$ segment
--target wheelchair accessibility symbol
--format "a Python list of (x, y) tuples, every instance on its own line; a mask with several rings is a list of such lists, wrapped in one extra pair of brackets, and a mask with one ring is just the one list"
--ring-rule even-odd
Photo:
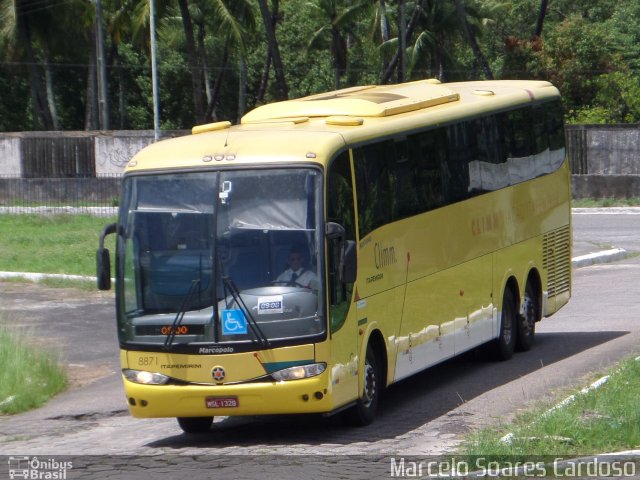
[(247, 321), (242, 311), (238, 309), (231, 309), (229, 310), (222, 310), (221, 314), (222, 320), (222, 329), (224, 335), (241, 334), (247, 334)]

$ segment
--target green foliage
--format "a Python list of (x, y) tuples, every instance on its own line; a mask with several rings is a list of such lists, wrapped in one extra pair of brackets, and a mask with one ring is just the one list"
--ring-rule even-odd
[(11, 92), (11, 94), (0, 94), (0, 131), (16, 131), (29, 130), (31, 126), (31, 119), (29, 114), (28, 105), (25, 104), (24, 99), (29, 97), (29, 85), (25, 77), (19, 73), (22, 69), (16, 66), (5, 64), (0, 64), (0, 92)]
[(626, 72), (615, 72), (599, 76), (594, 82), (597, 88), (597, 92), (591, 104), (579, 107), (569, 112), (569, 122), (579, 124), (600, 123), (604, 124), (627, 123), (640, 123), (640, 78)]
[[(640, 55), (640, 3), (634, 0), (556, 0), (549, 2), (541, 37), (534, 38), (541, 2), (528, 0), (464, 0), (466, 20), (496, 78), (530, 78), (550, 80), (561, 89), (571, 122), (624, 123), (638, 122)], [(187, 0), (194, 42), (189, 43), (178, 2), (156, 2), (161, 122), (162, 129), (188, 129), (196, 123), (197, 105), (211, 114), (206, 120), (229, 119), (235, 121), (242, 112), (278, 97), (272, 60), (267, 64), (268, 50), (257, 0)], [(12, 93), (0, 96), (0, 132), (43, 128), (51, 104), (61, 130), (92, 128), (91, 119), (97, 118), (96, 55), (94, 42), (95, 2), (71, 0), (12, 15), (14, 6), (21, 2), (0, 1), (3, 24), (0, 30), (0, 91)], [(375, 1), (353, 0), (272, 0), (266, 4), (276, 11), (275, 28), (290, 98), (353, 85), (377, 83), (398, 47), (398, 0)], [(153, 127), (148, 1), (102, 0), (111, 127), (117, 129), (148, 129)], [(407, 23), (417, 11), (413, 30), (407, 41), (405, 80), (435, 77), (448, 81), (485, 78), (476, 54), (471, 50), (453, 1), (426, 0), (404, 3)], [(266, 91), (260, 89), (266, 65), (268, 69)], [(195, 105), (193, 89), (201, 88)], [(246, 65), (246, 75), (240, 75), (240, 65)]]

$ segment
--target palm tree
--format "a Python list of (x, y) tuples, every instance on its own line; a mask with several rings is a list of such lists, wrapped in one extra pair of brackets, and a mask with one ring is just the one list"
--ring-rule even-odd
[(3, 0), (0, 5), (0, 15), (3, 20), (3, 24), (0, 33), (10, 46), (11, 52), (16, 59), (24, 61), (28, 67), (33, 115), (33, 127), (37, 129), (53, 130), (57, 128), (58, 123), (53, 95), (53, 78), (51, 72), (47, 46), (39, 40), (45, 37), (51, 23), (52, 10), (45, 4), (33, 5), (29, 2), (24, 0)]
[(462, 0), (453, 0), (464, 32), (475, 56), (483, 71), (486, 78), (489, 79), (493, 79), (493, 73), (476, 40), (475, 35), (470, 26), (467, 20), (467, 14)]
[(326, 48), (328, 38), (328, 44), (333, 60), (335, 84), (335, 90), (339, 89), (341, 77), (345, 74), (348, 64), (348, 52), (347, 37), (352, 33), (355, 22), (359, 14), (370, 6), (366, 0), (352, 4), (343, 0), (314, 0), (306, 4), (324, 23), (314, 34), (308, 44), (308, 50)]
[(256, 24), (252, 2), (248, 0), (213, 0), (213, 7), (215, 14), (208, 21), (213, 22), (214, 32), (224, 39), (224, 50), (222, 62), (214, 87), (214, 91), (207, 110), (207, 117), (214, 116), (214, 110), (219, 97), (223, 81), (227, 68), (227, 63), (232, 50), (236, 50), (238, 57), (238, 74), (239, 79), (238, 90), (238, 104), (237, 115), (238, 119), (243, 115), (246, 109), (246, 89), (247, 85), (246, 60), (247, 54), (245, 40), (245, 36), (250, 35), (255, 32)]
[[(262, 85), (261, 90), (263, 93), (266, 86), (266, 78), (271, 60), (273, 60), (277, 85), (279, 94), (277, 99), (284, 100), (288, 99), (288, 89), (285, 78), (283, 65), (275, 32), (276, 21), (279, 4), (279, 0), (272, 0), (273, 6), (273, 14), (269, 11), (269, 7), (266, 0), (258, 0), (259, 5), (267, 38), (268, 46)], [(257, 96), (260, 98), (263, 94)]]
[(425, 0), (416, 0), (409, 23), (405, 24), (404, 18), (404, 2), (398, 1), (399, 11), (399, 29), (397, 42), (398, 46), (396, 52), (384, 71), (381, 77), (380, 83), (384, 84), (389, 81), (394, 71), (397, 67), (399, 81), (404, 81), (405, 53), (406, 46), (411, 38), (421, 16), (422, 12), (422, 5)]
[[(389, 12), (387, 7), (386, 0), (374, 0), (372, 37), (375, 43), (376, 39), (378, 39), (378, 43), (383, 46), (389, 42), (391, 34), (390, 29)], [(383, 72), (388, 67), (388, 63), (383, 52)]]
[(200, 63), (192, 19), (189, 9), (189, 4), (188, 0), (178, 0), (186, 42), (187, 53), (191, 70), (192, 84), (192, 91), (194, 106), (195, 123), (203, 123), (205, 120), (204, 97), (204, 85), (203, 70)]
[(415, 41), (409, 48), (409, 73), (420, 66), (424, 66), (429, 71), (427, 75), (445, 81), (447, 76), (446, 64), (450, 62), (450, 49), (449, 45), (456, 37), (460, 36), (459, 20), (454, 6), (449, 2), (444, 2), (436, 0), (428, 0), (422, 3), (422, 12), (415, 29), (417, 33)]

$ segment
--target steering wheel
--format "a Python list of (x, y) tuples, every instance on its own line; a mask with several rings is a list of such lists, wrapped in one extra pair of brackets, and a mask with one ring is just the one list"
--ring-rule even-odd
[(280, 281), (276, 280), (271, 282), (272, 285), (292, 286), (294, 287), (303, 288), (308, 288), (307, 286), (303, 285), (296, 281), (295, 282), (285, 281)]

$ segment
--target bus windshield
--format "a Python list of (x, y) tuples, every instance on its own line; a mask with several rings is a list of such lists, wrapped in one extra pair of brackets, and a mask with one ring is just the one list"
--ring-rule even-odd
[(119, 331), (121, 343), (161, 345), (168, 348), (224, 344), (257, 348), (279, 342), (295, 343), (324, 333), (326, 329), (323, 312), (322, 265), (319, 221), (322, 217), (321, 173), (314, 169), (280, 168), (130, 176), (124, 180), (118, 245)]

